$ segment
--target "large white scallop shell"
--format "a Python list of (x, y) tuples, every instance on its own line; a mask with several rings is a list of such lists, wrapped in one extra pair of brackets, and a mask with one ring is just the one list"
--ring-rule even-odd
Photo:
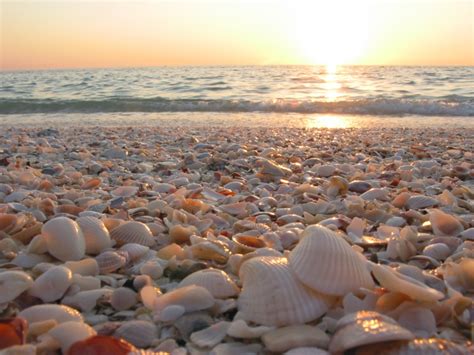
[(153, 236), (149, 228), (143, 223), (135, 221), (130, 221), (120, 225), (112, 230), (110, 234), (113, 239), (116, 240), (118, 246), (130, 243), (135, 243), (140, 244), (146, 246), (150, 246), (154, 244)]
[(0, 304), (12, 301), (22, 293), (30, 288), (33, 284), (33, 279), (29, 275), (22, 271), (12, 270), (14, 271), (4, 271), (0, 272)]
[(180, 283), (178, 287), (193, 285), (201, 286), (207, 289), (211, 293), (213, 297), (218, 298), (227, 298), (236, 296), (239, 292), (239, 288), (237, 286), (224, 271), (212, 268), (196, 271), (183, 279)]
[(48, 221), (48, 222), (43, 225), (42, 230), (42, 234), (45, 238), (49, 254), (62, 261), (79, 260), (83, 258), (85, 254), (85, 240), (78, 224), (71, 219), (64, 217), (58, 217)]
[(63, 266), (55, 266), (44, 273), (37, 278), (30, 290), (30, 294), (41, 299), (44, 303), (55, 301), (61, 298), (72, 283), (72, 273), (70, 269)]
[(244, 286), (238, 300), (238, 307), (243, 319), (264, 325), (274, 326), (281, 326), (309, 322), (319, 317), (327, 311), (330, 299), (307, 288), (299, 282), (289, 268), (286, 258), (278, 257), (256, 257), (247, 261), (241, 266), (239, 274)]
[(76, 310), (70, 307), (64, 305), (50, 304), (44, 304), (40, 305), (35, 305), (27, 308), (18, 313), (18, 317), (24, 318), (26, 320), (30, 323), (46, 321), (52, 319), (59, 323), (68, 322), (68, 321), (83, 322), (83, 318), (81, 314)]
[(107, 248), (111, 246), (112, 242), (110, 238), (109, 232), (102, 221), (97, 218), (89, 216), (84, 216), (86, 217), (81, 217), (76, 220), (80, 227), (83, 233), (85, 241), (86, 247), (86, 253), (94, 255), (98, 254)]
[(299, 243), (289, 254), (289, 265), (299, 280), (307, 286), (324, 294), (337, 295), (343, 295), (349, 292), (355, 291), (362, 287), (371, 289), (374, 285), (366, 264), (362, 257), (355, 252), (345, 241), (334, 232), (322, 226), (311, 226), (306, 228)]
[(97, 334), (95, 330), (87, 324), (79, 322), (73, 321), (68, 321), (60, 324), (55, 327), (48, 332), (55, 340), (59, 342), (63, 354), (66, 354), (70, 346), (74, 344), (75, 342), (83, 340), (89, 337)]

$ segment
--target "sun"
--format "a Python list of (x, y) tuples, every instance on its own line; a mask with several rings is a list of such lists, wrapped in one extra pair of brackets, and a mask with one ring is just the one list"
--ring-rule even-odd
[(334, 71), (335, 66), (342, 64), (353, 64), (363, 54), (367, 44), (368, 30), (368, 14), (369, 10), (367, 2), (363, 1), (341, 0), (329, 1), (307, 0), (294, 1), (289, 14), (290, 18), (288, 31), (302, 60), (310, 64), (322, 64), (327, 66), (328, 70)]

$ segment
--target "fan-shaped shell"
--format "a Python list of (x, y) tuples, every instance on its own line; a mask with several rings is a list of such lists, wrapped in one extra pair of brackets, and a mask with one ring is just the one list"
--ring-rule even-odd
[(74, 221), (65, 217), (57, 217), (44, 224), (42, 228), (42, 234), (45, 238), (49, 254), (62, 261), (79, 260), (83, 258), (85, 254), (85, 240), (78, 224)]
[(247, 261), (241, 266), (239, 274), (244, 286), (238, 300), (238, 307), (243, 319), (260, 324), (274, 326), (281, 326), (308, 322), (317, 318), (326, 312), (330, 302), (329, 298), (310, 290), (298, 282), (288, 265), (286, 258), (276, 257), (256, 257)]
[(59, 342), (63, 354), (66, 354), (69, 349), (75, 342), (83, 340), (89, 337), (97, 334), (95, 330), (87, 324), (79, 322), (72, 321), (68, 321), (60, 324), (55, 327), (48, 332), (55, 340)]
[(90, 216), (86, 216), (84, 217), (79, 217), (76, 221), (79, 225), (84, 236), (86, 247), (86, 253), (95, 255), (100, 253), (105, 249), (110, 247), (112, 243), (110, 237), (109, 232), (102, 221), (97, 218)]
[(436, 199), (428, 196), (422, 195), (411, 195), (413, 196), (409, 197), (406, 203), (407, 208), (412, 209), (420, 209), (425, 208), (432, 207), (439, 204), (439, 201)]
[(95, 259), (99, 267), (100, 274), (105, 274), (113, 272), (119, 269), (125, 265), (127, 260), (125, 256), (118, 253), (114, 251), (105, 251), (97, 256)]
[(41, 299), (44, 303), (55, 301), (61, 298), (72, 283), (72, 274), (70, 269), (66, 267), (62, 266), (55, 266), (50, 269), (36, 279), (33, 285), (30, 290), (30, 294)]
[(180, 283), (178, 287), (193, 285), (201, 286), (207, 289), (211, 293), (213, 297), (218, 298), (227, 298), (236, 296), (239, 292), (239, 288), (237, 286), (224, 271), (212, 268), (196, 271), (183, 279)]
[(117, 245), (119, 246), (130, 243), (135, 243), (140, 244), (146, 246), (150, 246), (154, 244), (153, 236), (149, 228), (143, 223), (135, 221), (130, 221), (120, 225), (112, 230), (110, 234), (113, 239), (117, 241)]
[(157, 328), (155, 324), (151, 322), (142, 320), (133, 320), (125, 322), (115, 331), (114, 335), (127, 341), (136, 346), (140, 348), (144, 348), (149, 347), (152, 343), (157, 337), (158, 333)]
[(70, 307), (64, 305), (50, 304), (43, 304), (29, 307), (19, 312), (18, 317), (23, 318), (27, 320), (29, 324), (36, 322), (46, 321), (53, 318), (56, 322), (61, 323), (69, 321), (83, 322), (83, 318), (81, 314), (76, 310)]
[(429, 212), (429, 217), (432, 228), (435, 235), (448, 236), (456, 236), (465, 230), (463, 226), (458, 219), (453, 216), (441, 211), (441, 210), (434, 209)]
[(349, 292), (358, 290), (361, 287), (372, 289), (374, 285), (366, 264), (362, 257), (355, 252), (344, 240), (335, 233), (327, 228), (320, 226), (310, 226), (302, 233), (302, 238), (298, 244), (289, 255), (289, 265), (299, 280), (309, 287), (322, 293), (333, 295), (343, 295)]
[(135, 261), (139, 259), (147, 253), (150, 248), (146, 246), (140, 244), (134, 243), (129, 243), (124, 245), (118, 250), (127, 252), (131, 262)]
[(0, 304), (12, 301), (22, 293), (30, 288), (33, 284), (33, 279), (26, 273), (22, 271), (18, 271), (4, 271), (0, 272)]

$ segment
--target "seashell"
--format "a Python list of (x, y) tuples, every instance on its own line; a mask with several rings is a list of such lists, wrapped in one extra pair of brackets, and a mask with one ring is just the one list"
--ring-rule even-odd
[(95, 330), (87, 324), (79, 322), (73, 321), (68, 321), (60, 324), (55, 327), (47, 333), (57, 341), (58, 341), (61, 347), (63, 354), (66, 354), (71, 346), (78, 341), (80, 341), (95, 335), (97, 334)]
[(101, 219), (108, 231), (110, 232), (117, 227), (125, 223), (124, 221), (118, 218), (103, 218)]
[(334, 174), (336, 170), (336, 167), (332, 165), (322, 165), (318, 167), (317, 166), (315, 173), (316, 171), (316, 175), (322, 177), (328, 177)]
[(348, 190), (352, 192), (363, 193), (371, 189), (373, 187), (372, 186), (369, 182), (361, 180), (354, 180), (348, 183)]
[(178, 305), (170, 305), (165, 308), (156, 316), (154, 318), (155, 321), (168, 322), (172, 322), (176, 320), (186, 313), (186, 309), (182, 306)]
[(314, 347), (298, 347), (300, 348), (295, 348), (288, 351), (283, 354), (285, 355), (330, 355), (330, 353), (325, 350)]
[(22, 268), (27, 269), (33, 268), (36, 265), (43, 262), (49, 262), (53, 259), (52, 258), (45, 254), (37, 255), (39, 254), (32, 254), (20, 252), (11, 262), (13, 264)]
[(1, 354), (4, 355), (19, 355), (17, 354), (26, 355), (36, 355), (37, 351), (37, 347), (31, 344), (26, 344), (22, 345), (14, 345), (10, 346), (7, 348), (2, 350)]
[(425, 338), (436, 335), (437, 329), (436, 324), (436, 320), (432, 311), (426, 308), (418, 306), (411, 306), (413, 307), (408, 307), (401, 312), (397, 318), (399, 325), (413, 332), (416, 336)]
[(119, 311), (127, 310), (134, 306), (137, 302), (137, 293), (130, 289), (125, 287), (121, 287), (114, 290), (111, 296), (110, 302), (113, 308)]
[(308, 325), (295, 325), (276, 329), (266, 333), (262, 336), (262, 340), (268, 350), (281, 353), (296, 347), (318, 347), (327, 348), (329, 343), (329, 336), (317, 327)]
[(326, 192), (327, 196), (331, 197), (335, 197), (338, 195), (343, 195), (347, 193), (349, 185), (348, 181), (342, 177), (338, 176), (332, 176), (329, 180), (329, 184), (328, 184)]
[(27, 247), (25, 251), (28, 253), (38, 254), (42, 254), (47, 253), (48, 250), (45, 238), (40, 234), (40, 235), (35, 236), (30, 242)]
[(30, 275), (22, 271), (10, 271), (8, 270), (0, 272), (0, 304), (6, 303), (11, 301), (18, 297), (22, 293), (27, 290), (31, 288), (33, 284), (33, 280)]
[(110, 194), (114, 197), (119, 197), (128, 198), (133, 196), (136, 195), (139, 189), (138, 187), (134, 186), (121, 186), (111, 191)]
[(84, 237), (77, 223), (69, 218), (63, 217), (58, 217), (48, 221), (48, 222), (43, 225), (42, 230), (42, 234), (46, 241), (49, 254), (62, 261), (79, 260), (83, 258), (85, 254), (85, 242)]
[(238, 307), (243, 319), (264, 325), (279, 326), (308, 322), (319, 317), (327, 311), (331, 299), (306, 288), (296, 280), (291, 271), (285, 258), (277, 257), (256, 257), (247, 261), (241, 266), (239, 274), (244, 286), (238, 300)]
[(69, 215), (78, 216), (79, 214), (80, 213), (84, 211), (84, 208), (71, 204), (63, 204), (65, 205), (60, 205), (54, 208), (54, 213), (57, 214), (65, 214)]
[(154, 311), (159, 314), (162, 310), (171, 305), (179, 305), (185, 308), (186, 312), (191, 312), (210, 308), (214, 305), (215, 301), (213, 297), (208, 290), (200, 286), (191, 285), (189, 286), (181, 287), (160, 296), (154, 301)]
[(372, 344), (360, 347), (354, 352), (358, 355), (382, 354), (387, 355), (412, 355), (435, 354), (452, 354), (467, 355), (472, 353), (472, 349), (468, 349), (467, 347), (457, 344), (450, 340), (438, 338), (431, 338), (427, 339), (414, 339), (410, 341), (400, 341), (388, 342), (377, 344)]
[(100, 274), (105, 274), (113, 272), (123, 267), (126, 263), (126, 257), (114, 251), (105, 251), (97, 256), (95, 259), (99, 267)]
[(338, 353), (364, 345), (399, 340), (410, 340), (415, 337), (410, 331), (400, 326), (390, 317), (371, 311), (360, 311), (360, 312), (348, 314), (339, 320), (336, 327), (336, 331), (331, 340), (329, 347), (330, 353)]
[(178, 287), (183, 287), (193, 285), (204, 287), (209, 291), (214, 298), (227, 298), (236, 296), (239, 292), (239, 288), (237, 286), (224, 271), (212, 268), (209, 268), (195, 272), (187, 276), (179, 283)]
[(170, 227), (169, 231), (169, 235), (171, 239), (174, 243), (184, 243), (188, 242), (190, 237), (195, 234), (199, 234), (197, 228), (193, 226), (174, 225)]
[(468, 292), (473, 293), (474, 291), (474, 259), (470, 258), (463, 258), (460, 262), (456, 263), (452, 262), (446, 262), (438, 269), (438, 273), (442, 274), (446, 284), (458, 291), (464, 293)]
[(64, 264), (64, 266), (70, 269), (73, 274), (79, 274), (85, 276), (95, 276), (99, 274), (99, 266), (96, 260), (92, 258), (86, 258), (79, 261), (69, 261)]
[(184, 259), (185, 255), (184, 251), (182, 247), (175, 243), (173, 243), (164, 247), (157, 252), (157, 257), (161, 259), (168, 260), (174, 257), (176, 257), (176, 259), (180, 260)]
[(461, 237), (465, 240), (470, 240), (474, 241), (474, 227), (467, 229), (460, 234)]
[(114, 336), (121, 338), (140, 348), (145, 348), (150, 346), (156, 338), (158, 334), (157, 326), (151, 322), (142, 320), (132, 320), (123, 323), (119, 328), (115, 331)]
[(140, 297), (145, 307), (151, 310), (153, 310), (155, 305), (155, 301), (161, 294), (160, 290), (152, 286), (152, 282), (150, 278), (150, 284), (148, 284), (142, 287), (139, 292), (140, 292)]
[(83, 318), (81, 314), (76, 310), (70, 307), (64, 305), (50, 304), (44, 304), (40, 305), (35, 305), (27, 308), (18, 313), (18, 317), (23, 318), (30, 324), (33, 323), (46, 321), (53, 318), (56, 322), (61, 323), (71, 321), (79, 322), (83, 322)]
[(139, 259), (145, 255), (150, 249), (149, 247), (139, 244), (133, 243), (130, 243), (123, 245), (119, 250), (127, 253), (131, 262), (135, 261)]
[(216, 346), (212, 349), (211, 354), (216, 355), (231, 355), (252, 354), (260, 354), (262, 350), (262, 346), (256, 343), (250, 344), (243, 343), (237, 342), (232, 342), (230, 343), (223, 343)]
[(140, 244), (148, 247), (154, 244), (153, 236), (149, 228), (143, 223), (135, 221), (130, 221), (120, 225), (112, 230), (110, 234), (113, 239), (116, 240), (118, 246), (121, 246), (125, 244), (132, 243)]
[(80, 291), (84, 291), (98, 289), (100, 288), (101, 281), (97, 278), (92, 276), (83, 276), (79, 274), (75, 274), (73, 273), (72, 277), (73, 285), (75, 285), (79, 287)]
[(409, 209), (421, 209), (435, 206), (439, 204), (438, 200), (434, 198), (422, 195), (413, 195), (408, 198), (408, 199), (406, 203), (406, 207)]
[(97, 178), (92, 178), (88, 180), (81, 185), (81, 190), (85, 190), (97, 188), (101, 183), (102, 182), (101, 179), (96, 177)]
[(103, 222), (97, 218), (93, 217), (89, 217), (80, 217), (76, 220), (84, 236), (85, 243), (86, 247), (86, 253), (94, 255), (98, 254), (107, 248), (111, 247), (112, 244), (109, 233)]
[(16, 345), (20, 345), (26, 343), (26, 338), (28, 327), (28, 323), (24, 319), (16, 317), (18, 318), (12, 318), (0, 319), (0, 351), (3, 355), (7, 348), (13, 347)]
[(367, 201), (379, 200), (380, 201), (389, 201), (389, 192), (387, 189), (383, 188), (373, 188), (369, 190), (360, 195), (361, 198)]
[(219, 242), (210, 242), (206, 241), (190, 246), (188, 250), (190, 251), (193, 258), (201, 260), (209, 260), (214, 261), (218, 263), (225, 264), (228, 259), (230, 254), (228, 249), (223, 243)]
[(258, 163), (261, 167), (259, 173), (264, 175), (266, 176), (268, 175), (272, 177), (282, 177), (287, 176), (292, 174), (292, 171), (289, 169), (280, 165), (276, 164), (272, 161), (271, 160), (261, 159)]
[(24, 224), (24, 222), (20, 221), (18, 216), (14, 214), (8, 214), (0, 213), (0, 231), (5, 232), (3, 233), (10, 234), (13, 230), (13, 232), (17, 230), (19, 228), (17, 227), (22, 228)]
[(151, 278), (155, 280), (160, 278), (163, 274), (163, 268), (159, 261), (155, 260), (150, 260), (143, 263), (143, 264), (140, 268), (140, 272), (141, 274), (150, 276)]
[(445, 236), (457, 236), (464, 231), (464, 228), (457, 218), (453, 217), (453, 216), (443, 212), (440, 210), (434, 209), (429, 211), (429, 218), (433, 231), (435, 235)]
[(264, 240), (254, 236), (242, 234), (237, 234), (232, 237), (232, 239), (235, 243), (234, 250), (235, 253), (246, 254), (254, 251), (259, 248), (262, 248), (267, 246)]
[[(349, 292), (358, 290), (361, 287), (371, 289), (374, 285), (364, 259), (358, 254), (338, 235), (327, 228), (320, 226), (309, 226), (305, 230), (299, 243), (289, 254), (289, 265), (299, 280), (307, 286), (322, 293), (332, 295), (343, 295)], [(338, 283), (333, 281), (338, 279)]]
[(105, 298), (110, 298), (113, 291), (107, 288), (99, 288), (101, 289), (96, 289), (78, 292), (71, 296), (66, 296), (62, 299), (62, 303), (69, 306), (76, 308), (84, 312), (89, 312), (95, 308), (100, 299)]
[(402, 274), (385, 265), (381, 265), (371, 264), (372, 273), (381, 286), (393, 292), (399, 292), (410, 297), (414, 300), (420, 301), (433, 302), (444, 298), (444, 294), (436, 290), (431, 288), (420, 282), (408, 276)]
[(451, 250), (450, 249), (446, 244), (442, 243), (436, 243), (428, 245), (424, 248), (422, 254), (431, 257), (437, 260), (445, 260), (451, 254)]
[(238, 319), (233, 321), (230, 325), (227, 330), (227, 334), (232, 337), (237, 338), (242, 338), (246, 339), (259, 338), (266, 333), (275, 329), (274, 327), (263, 326), (251, 327), (242, 319)]
[(215, 346), (221, 342), (226, 336), (228, 330), (231, 323), (226, 321), (221, 321), (208, 327), (200, 331), (194, 332), (190, 335), (190, 340), (195, 344), (200, 347), (206, 348), (210, 348)]
[(63, 266), (55, 266), (47, 271), (36, 279), (29, 291), (31, 295), (40, 298), (44, 303), (55, 301), (61, 298), (72, 283), (72, 275), (71, 270)]
[(137, 350), (133, 345), (121, 339), (119, 339), (109, 336), (95, 335), (84, 340), (78, 341), (71, 346), (67, 354), (68, 355), (100, 354), (105, 355), (126, 355), (131, 353)]

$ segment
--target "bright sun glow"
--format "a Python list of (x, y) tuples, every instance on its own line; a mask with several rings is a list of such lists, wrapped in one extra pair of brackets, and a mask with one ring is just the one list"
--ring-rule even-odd
[(366, 1), (338, 0), (331, 1), (301, 0), (294, 3), (292, 15), (294, 21), (289, 29), (294, 40), (297, 44), (297, 48), (306, 61), (312, 64), (325, 64), (329, 72), (334, 72), (336, 65), (355, 62), (363, 54), (367, 44), (368, 30), (368, 6)]

